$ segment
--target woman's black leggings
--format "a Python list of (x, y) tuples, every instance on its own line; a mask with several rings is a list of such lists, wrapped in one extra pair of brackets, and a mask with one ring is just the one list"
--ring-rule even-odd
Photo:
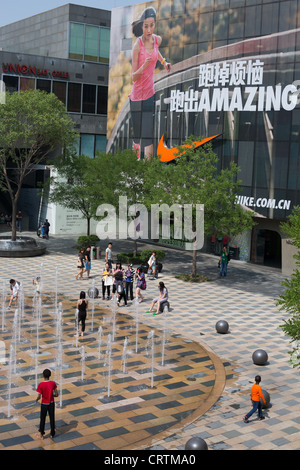
[(155, 101), (153, 96), (148, 99), (143, 101), (130, 101), (130, 105), (131, 117), (133, 129), (133, 139), (136, 143), (140, 143), (141, 149), (150, 145), (153, 144), (154, 132)]
[(86, 313), (83, 313), (79, 312), (78, 317), (78, 328), (79, 326), (80, 321), (81, 323), (81, 329), (83, 333), (85, 330)]
[(104, 283), (104, 281), (102, 281), (102, 297), (105, 297), (105, 293), (107, 288), (107, 297), (110, 297), (110, 287), (111, 287), (110, 285), (106, 286)]

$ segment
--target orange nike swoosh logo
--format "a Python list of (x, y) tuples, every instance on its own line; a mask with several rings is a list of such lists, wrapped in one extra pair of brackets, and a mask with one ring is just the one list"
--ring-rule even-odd
[[(163, 134), (159, 142), (157, 149), (157, 154), (159, 158), (162, 162), (168, 162), (184, 154), (184, 150), (181, 154), (175, 155), (178, 151), (177, 147), (169, 148), (166, 147), (163, 142), (164, 134)], [(186, 144), (181, 147), (186, 148), (195, 148), (199, 147), (221, 135), (222, 134), (218, 134), (213, 136), (205, 138), (200, 141), (196, 141), (191, 144)]]

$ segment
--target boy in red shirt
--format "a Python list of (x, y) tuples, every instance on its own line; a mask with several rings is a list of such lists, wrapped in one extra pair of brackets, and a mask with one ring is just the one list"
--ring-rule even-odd
[(266, 401), (262, 392), (262, 390), (260, 386), (261, 378), (258, 374), (255, 378), (255, 383), (252, 387), (251, 392), (251, 398), (253, 406), (252, 410), (246, 415), (245, 415), (243, 419), (245, 423), (249, 423), (249, 417), (256, 411), (258, 411), (259, 420), (262, 420), (266, 418), (262, 415), (262, 407), (260, 399), (261, 398), (265, 404), (267, 402)]
[(39, 433), (40, 433), (37, 437), (43, 439), (44, 434), (45, 422), (47, 414), (49, 414), (51, 431), (50, 434), (53, 439), (55, 432), (55, 414), (54, 412), (55, 408), (54, 401), (54, 397), (58, 397), (57, 386), (54, 381), (50, 380), (51, 372), (49, 369), (45, 369), (43, 372), (44, 381), (39, 384), (37, 388), (38, 395), (35, 402), (37, 402), (42, 398), (41, 406), (40, 421)]

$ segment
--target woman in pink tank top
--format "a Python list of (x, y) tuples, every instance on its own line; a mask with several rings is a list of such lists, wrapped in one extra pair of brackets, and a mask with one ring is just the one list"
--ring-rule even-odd
[(138, 158), (151, 158), (153, 154), (153, 139), (154, 121), (155, 105), (154, 98), (155, 94), (154, 85), (154, 73), (157, 61), (159, 60), (166, 70), (170, 71), (171, 66), (162, 56), (159, 49), (162, 40), (160, 36), (155, 35), (154, 31), (156, 19), (156, 12), (154, 8), (150, 7), (145, 10), (137, 21), (132, 24), (133, 34), (138, 38), (133, 47), (132, 64), (132, 75), (133, 83), (132, 90), (129, 96), (132, 122), (133, 128), (133, 149), (136, 151)]

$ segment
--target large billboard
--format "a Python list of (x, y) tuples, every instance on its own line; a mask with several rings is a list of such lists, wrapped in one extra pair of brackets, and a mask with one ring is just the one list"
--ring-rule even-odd
[(300, 14), (297, 0), (281, 1), (248, 0), (160, 0), (112, 10), (108, 114), (108, 151), (129, 148), (134, 149), (138, 158), (160, 158), (164, 163), (173, 159), (173, 149), (191, 135), (208, 140), (213, 139), (213, 147), (219, 158), (221, 167), (225, 167), (234, 160), (241, 169), (242, 191), (238, 202), (269, 218), (285, 218), (295, 204), (300, 204), (300, 167), (299, 144), (300, 102), (299, 98), (300, 82)]

